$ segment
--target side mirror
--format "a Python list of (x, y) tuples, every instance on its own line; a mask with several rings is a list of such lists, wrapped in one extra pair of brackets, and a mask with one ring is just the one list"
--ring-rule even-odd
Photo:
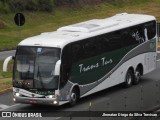
[(6, 58), (3, 64), (3, 71), (6, 72), (7, 72), (7, 69), (9, 61), (13, 60), (14, 58), (14, 56), (10, 56)]
[(61, 60), (58, 60), (56, 63), (55, 68), (55, 70), (54, 73), (55, 71), (54, 75), (60, 75), (60, 72)]

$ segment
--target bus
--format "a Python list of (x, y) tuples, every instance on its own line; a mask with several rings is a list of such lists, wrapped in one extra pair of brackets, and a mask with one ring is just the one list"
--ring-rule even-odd
[(2, 70), (7, 71), (7, 66), (10, 60), (14, 60), (13, 73), (13, 101), (16, 103), (53, 105), (61, 105), (68, 103), (71, 105), (75, 105), (77, 101), (81, 98), (116, 85), (123, 84), (126, 88), (139, 83), (141, 76), (152, 71), (156, 68), (157, 47), (157, 28), (156, 19), (154, 16), (141, 14), (134, 14), (120, 13), (108, 18), (100, 19), (95, 19), (66, 26), (60, 28), (55, 31), (51, 32), (42, 33), (39, 35), (27, 38), (19, 43), (16, 49), (16, 54), (5, 59)]

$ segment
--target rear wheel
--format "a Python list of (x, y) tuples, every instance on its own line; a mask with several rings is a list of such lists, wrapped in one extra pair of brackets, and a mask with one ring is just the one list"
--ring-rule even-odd
[(128, 88), (129, 87), (132, 85), (134, 77), (132, 70), (129, 69), (126, 74), (124, 85), (124, 87)]
[(141, 72), (139, 68), (137, 68), (134, 76), (133, 84), (138, 84), (141, 78)]

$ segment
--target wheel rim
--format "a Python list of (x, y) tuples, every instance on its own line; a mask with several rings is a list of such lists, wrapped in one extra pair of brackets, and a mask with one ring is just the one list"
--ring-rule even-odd
[(128, 73), (127, 80), (128, 85), (130, 85), (132, 81), (132, 76), (129, 74)]
[(139, 81), (141, 77), (141, 75), (139, 71), (137, 71), (136, 74), (136, 80)]
[(76, 100), (76, 95), (77, 94), (73, 93), (71, 95), (71, 99), (74, 103)]

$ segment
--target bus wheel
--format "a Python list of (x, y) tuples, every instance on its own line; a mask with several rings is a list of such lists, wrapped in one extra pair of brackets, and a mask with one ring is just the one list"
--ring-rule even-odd
[(139, 68), (137, 68), (134, 76), (133, 84), (138, 84), (141, 78), (141, 72)]
[(124, 85), (125, 88), (127, 88), (131, 86), (133, 81), (134, 75), (133, 77), (133, 73), (131, 69), (129, 69), (126, 74)]
[(78, 99), (78, 93), (76, 89), (74, 88), (71, 93), (70, 98), (70, 104), (69, 102), (70, 106), (73, 106), (77, 103)]

